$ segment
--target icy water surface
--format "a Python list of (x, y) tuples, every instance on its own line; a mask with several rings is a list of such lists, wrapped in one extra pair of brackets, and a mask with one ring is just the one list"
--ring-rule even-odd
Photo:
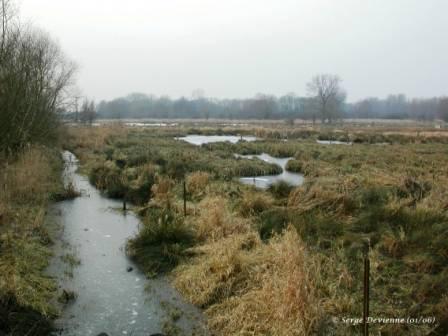
[(218, 135), (186, 135), (188, 136), (176, 138), (179, 140), (183, 140), (194, 145), (200, 145), (210, 143), (223, 142), (227, 142), (236, 143), (241, 140), (248, 141), (254, 141), (258, 139), (253, 136), (240, 136)]
[(341, 141), (331, 140), (317, 140), (317, 143), (327, 145), (352, 145), (352, 142)]
[(248, 177), (242, 177), (238, 179), (243, 183), (250, 185), (255, 185), (257, 188), (266, 189), (271, 185), (277, 182), (282, 181), (286, 182), (290, 185), (294, 186), (298, 186), (302, 184), (304, 180), (303, 174), (294, 173), (290, 172), (285, 169), (287, 162), (292, 158), (276, 158), (264, 153), (260, 155), (235, 155), (236, 157), (241, 158), (250, 159), (257, 158), (267, 162), (276, 164), (281, 167), (282, 167), (283, 171), (281, 174), (275, 175), (258, 176)]

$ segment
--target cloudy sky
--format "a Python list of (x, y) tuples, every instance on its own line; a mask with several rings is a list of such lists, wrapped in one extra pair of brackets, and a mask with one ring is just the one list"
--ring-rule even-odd
[(62, 46), (63, 50), (79, 65), (78, 84), (84, 94), (97, 100), (113, 98), (135, 92), (166, 94), (174, 97), (189, 96), (195, 88), (202, 88), (209, 97), (248, 97), (260, 92), (279, 95), (292, 92), (305, 96), (307, 81), (316, 73), (334, 73), (341, 77), (350, 101), (371, 96), (383, 97), (390, 93), (403, 93), (413, 97), (425, 97), (448, 94), (448, 0), (203, 0), (76, 0), (19, 0), (20, 13), (24, 21), (32, 23), (49, 32)]

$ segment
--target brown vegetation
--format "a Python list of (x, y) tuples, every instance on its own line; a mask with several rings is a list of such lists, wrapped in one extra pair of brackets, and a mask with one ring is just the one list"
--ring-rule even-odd
[[(360, 327), (335, 322), (334, 318), (345, 316), (360, 316), (362, 304), (362, 260), (364, 251), (368, 250), (371, 262), (371, 285), (374, 291), (371, 301), (371, 316), (409, 316), (419, 314), (436, 316), (436, 325), (371, 325), (372, 332), (418, 335), (432, 331), (443, 334), (446, 329), (446, 297), (437, 294), (446, 291), (447, 237), (447, 156), (443, 138), (431, 139), (431, 144), (412, 137), (387, 138), (389, 145), (366, 144), (373, 139), (384, 139), (382, 133), (362, 135), (362, 144), (331, 146), (316, 144), (314, 140), (291, 140), (285, 142), (274, 139), (234, 145), (220, 144), (198, 147), (172, 142), (170, 138), (175, 130), (160, 130), (158, 138), (150, 137), (143, 131), (129, 131), (126, 137), (105, 139), (108, 149), (95, 153), (85, 147), (82, 151), (88, 168), (94, 158), (110, 156), (105, 162), (124, 175), (138, 162), (137, 168), (150, 163), (156, 177), (154, 186), (143, 207), (144, 229), (131, 244), (131, 249), (145, 269), (150, 257), (161, 256), (169, 263), (174, 284), (190, 301), (204, 308), (212, 331), (218, 335), (303, 335), (316, 334), (357, 335)], [(297, 162), (296, 168), (305, 171), (305, 185), (292, 189), (281, 186), (277, 190), (261, 191), (238, 183), (220, 172), (227, 168), (226, 163), (233, 164), (233, 153), (261, 153), (282, 156), (294, 156)], [(183, 175), (178, 174), (177, 160), (187, 166), (187, 217), (182, 213)], [(203, 155), (220, 165), (198, 164)], [(160, 151), (144, 152), (148, 146)], [(181, 156), (172, 146), (182, 147)], [(140, 157), (134, 158), (135, 151), (140, 151)], [(127, 163), (121, 169), (118, 164), (122, 161)]]
[[(10, 158), (4, 161), (0, 169), (0, 185), (2, 189), (0, 196), (0, 309), (2, 315), (0, 319), (0, 329), (8, 330), (12, 328), (17, 328), (17, 333), (26, 333), (34, 324), (38, 324), (35, 335), (50, 327), (48, 318), (56, 313), (55, 308), (49, 303), (56, 289), (54, 281), (44, 274), (51, 252), (50, 248), (51, 238), (44, 224), (47, 207), (54, 194), (63, 194), (60, 175), (61, 169), (59, 154), (42, 147), (34, 147), (27, 148), (16, 160)], [(16, 315), (11, 315), (9, 311), (17, 311)]]

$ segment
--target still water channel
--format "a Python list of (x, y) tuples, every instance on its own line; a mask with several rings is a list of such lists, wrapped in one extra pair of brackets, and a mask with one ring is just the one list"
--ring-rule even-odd
[[(163, 278), (148, 280), (126, 256), (124, 249), (127, 239), (135, 235), (140, 224), (139, 220), (132, 212), (122, 213), (120, 201), (108, 199), (89, 183), (87, 178), (77, 173), (77, 160), (71, 152), (63, 152), (65, 167), (64, 178), (66, 183), (72, 182), (76, 189), (82, 191), (82, 197), (58, 203), (50, 210), (50, 216), (54, 217), (61, 227), (55, 248), (56, 254), (48, 272), (57, 278), (62, 289), (76, 294), (76, 299), (67, 304), (56, 324), (59, 330), (55, 335), (78, 336), (98, 335), (103, 332), (109, 335), (119, 335), (148, 336), (155, 333), (160, 333), (164, 323), (170, 322), (170, 311), (176, 310), (181, 312), (181, 317), (172, 323), (183, 332), (179, 335), (204, 334), (202, 313), (193, 306), (183, 302), (179, 294), (172, 288), (167, 280)], [(79, 260), (80, 264), (72, 266)]]

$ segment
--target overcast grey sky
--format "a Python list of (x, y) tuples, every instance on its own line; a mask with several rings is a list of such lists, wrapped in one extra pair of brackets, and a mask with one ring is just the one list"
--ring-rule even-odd
[(208, 97), (248, 97), (260, 92), (279, 95), (294, 91), (300, 95), (306, 95), (306, 83), (315, 73), (334, 73), (341, 76), (350, 101), (370, 96), (384, 97), (389, 93), (404, 93), (409, 96), (424, 97), (448, 94), (448, 0), (196, 0), (38, 0), (19, 0), (21, 18), (44, 29), (60, 42), (64, 51), (79, 65), (78, 84), (84, 94), (97, 100), (114, 98), (134, 92), (187, 96), (196, 88), (203, 88)]

